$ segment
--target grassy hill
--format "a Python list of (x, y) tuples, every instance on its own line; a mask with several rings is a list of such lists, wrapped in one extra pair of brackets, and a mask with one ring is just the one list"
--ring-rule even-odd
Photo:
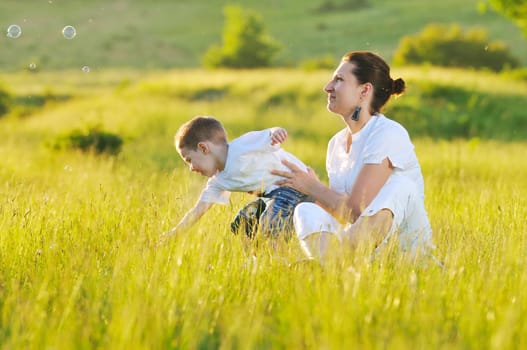
[[(142, 0), (90, 1), (71, 0), (67, 1), (3, 0), (0, 5), (0, 27), (4, 32), (9, 25), (15, 23), (22, 27), (22, 36), (15, 40), (0, 34), (0, 71), (26, 69), (33, 63), (37, 70), (81, 69), (84, 65), (94, 69), (111, 67), (160, 68), (200, 67), (200, 57), (212, 44), (220, 43), (224, 19), (222, 10), (227, 1), (213, 0), (159, 0), (152, 2)], [(279, 1), (238, 0), (228, 2), (254, 10), (262, 16), (271, 35), (283, 44), (283, 49), (277, 58), (280, 65), (295, 65), (298, 60), (329, 55), (337, 58), (347, 51), (357, 49), (374, 50), (389, 59), (402, 36), (418, 32), (429, 22), (450, 23), (456, 22), (466, 27), (478, 26), (488, 28), (490, 40), (503, 40), (523, 64), (527, 64), (527, 45), (518, 28), (511, 22), (490, 10), (486, 12), (477, 11), (479, 0), (458, 1), (410, 0), (406, 1), (388, 0), (370, 0), (371, 6), (355, 10), (350, 9), (326, 12), (315, 11), (325, 0)], [(71, 40), (64, 39), (60, 31), (66, 25), (73, 25), (77, 30), (77, 36)], [(346, 0), (334, 0), (337, 5)]]

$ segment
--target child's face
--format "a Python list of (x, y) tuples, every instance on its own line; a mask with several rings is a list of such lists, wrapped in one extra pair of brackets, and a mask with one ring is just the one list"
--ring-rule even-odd
[(179, 153), (182, 158), (189, 166), (191, 171), (196, 172), (203, 176), (210, 177), (214, 176), (218, 171), (217, 162), (210, 149), (206, 143), (200, 143), (196, 150), (185, 148), (181, 148)]

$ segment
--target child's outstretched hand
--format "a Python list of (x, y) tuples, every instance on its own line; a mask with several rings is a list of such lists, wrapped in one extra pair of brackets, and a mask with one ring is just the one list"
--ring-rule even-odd
[(167, 243), (169, 239), (174, 238), (172, 237), (176, 236), (176, 231), (175, 229), (171, 229), (171, 230), (165, 232), (160, 235), (158, 242), (158, 246), (163, 245)]
[(279, 127), (275, 127), (271, 129), (271, 145), (281, 144), (281, 143), (285, 142), (286, 139), (288, 135), (286, 130), (283, 128)]

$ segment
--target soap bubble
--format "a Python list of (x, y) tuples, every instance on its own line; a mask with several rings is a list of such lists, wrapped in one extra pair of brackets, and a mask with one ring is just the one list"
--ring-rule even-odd
[(86, 73), (90, 72), (90, 67), (88, 66), (83, 66), (82, 69), (83, 72)]
[(7, 37), (12, 38), (17, 38), (21, 36), (22, 32), (21, 28), (19, 25), (13, 24), (9, 26), (7, 30)]
[(64, 27), (62, 31), (63, 36), (67, 39), (73, 39), (76, 35), (76, 29), (72, 26), (68, 25)]

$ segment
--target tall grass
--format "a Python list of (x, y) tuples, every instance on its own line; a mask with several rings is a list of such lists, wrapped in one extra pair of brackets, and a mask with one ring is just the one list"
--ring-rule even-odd
[[(389, 250), (371, 260), (366, 253), (336, 261), (323, 268), (314, 264), (295, 263), (301, 256), (297, 240), (282, 244), (278, 254), (264, 242), (247, 253), (242, 238), (229, 233), (229, 221), (248, 196), (240, 194), (233, 196), (231, 205), (214, 207), (201, 222), (180, 238), (159, 245), (159, 234), (173, 225), (195, 201), (205, 180), (189, 172), (172, 149), (172, 134), (180, 123), (195, 114), (213, 114), (224, 120), (231, 137), (255, 128), (284, 124), (291, 136), (283, 146), (311, 164), (323, 179), (326, 140), (342, 126), (338, 118), (324, 111), (324, 97), (317, 95), (330, 72), (306, 73), (282, 70), (247, 73), (178, 71), (129, 80), (124, 86), (116, 79), (94, 75), (89, 78), (106, 83), (83, 85), (82, 80), (61, 92), (71, 96), (68, 100), (47, 103), (21, 118), (15, 113), (0, 119), (0, 185), (0, 343), (3, 348), (113, 348), (131, 349), (174, 348), (476, 348), (522, 348), (527, 347), (525, 273), (527, 247), (524, 224), (527, 213), (527, 188), (524, 141), (509, 142), (479, 138), (447, 140), (423, 135), (413, 138), (426, 181), (426, 204), (433, 228), (438, 257), (444, 261), (446, 268), (416, 266)], [(126, 137), (122, 153), (116, 157), (90, 155), (75, 150), (55, 152), (45, 145), (57, 135), (89, 122), (101, 122), (105, 128)], [(391, 103), (395, 118), (404, 118), (396, 111), (406, 98), (420, 100), (410, 92)], [(526, 88), (521, 84), (490, 76), (495, 85), (519, 84), (509, 95)], [(426, 73), (408, 71), (410, 86), (427, 83), (410, 78)], [(12, 90), (25, 97), (23, 78)], [(44, 80), (32, 91), (37, 93), (49, 85)]]

